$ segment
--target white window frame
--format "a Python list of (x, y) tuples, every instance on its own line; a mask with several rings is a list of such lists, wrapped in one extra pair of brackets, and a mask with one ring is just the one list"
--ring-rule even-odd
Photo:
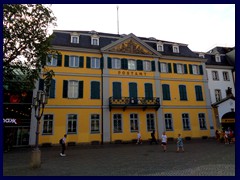
[[(77, 131), (78, 123), (78, 115), (76, 114), (68, 114), (67, 117), (67, 134), (77, 134), (78, 130)], [(71, 123), (71, 128), (70, 126), (71, 131), (69, 131), (69, 120)], [(74, 122), (77, 122), (75, 123), (76, 125), (76, 126), (74, 129)], [(76, 119), (74, 118), (76, 115)], [(75, 131), (73, 130), (75, 129)]]
[(58, 60), (57, 55), (49, 54), (48, 57), (50, 60), (51, 61), (47, 61), (47, 66), (57, 66), (57, 64)]
[(136, 60), (130, 59), (128, 61), (128, 70), (136, 70)]
[(90, 117), (90, 129), (91, 127), (90, 132), (92, 134), (96, 134), (100, 133), (100, 114), (91, 114)]
[[(122, 122), (123, 124), (122, 118), (122, 114), (113, 114), (113, 133), (122, 133), (123, 131), (122, 126), (123, 126)], [(119, 124), (120, 121), (120, 126)]]
[(173, 45), (173, 53), (179, 53), (179, 46), (175, 45)]
[(143, 67), (144, 71), (151, 71), (151, 62), (146, 60), (144, 61), (143, 62)]
[(226, 81), (230, 81), (229, 72), (225, 71), (223, 73), (223, 80)]
[(155, 117), (153, 113), (150, 113), (146, 114), (146, 116), (147, 130), (149, 132), (155, 130)]
[[(52, 114), (44, 114), (43, 117), (43, 121), (42, 134), (46, 135), (50, 135), (53, 134), (53, 125), (54, 115)], [(45, 125), (46, 123), (46, 127), (47, 131), (45, 132), (44, 133), (45, 127), (44, 129)], [(51, 116), (52, 116), (52, 119), (48, 117)]]
[(91, 68), (99, 69), (100, 67), (100, 58), (95, 57), (91, 57)]
[(68, 83), (68, 98), (78, 98), (78, 94), (79, 82), (75, 80), (69, 80)]
[[(188, 113), (183, 113), (182, 116), (183, 130), (191, 130), (190, 122), (189, 115)], [(186, 115), (186, 117), (183, 116)]]
[(196, 75), (200, 74), (199, 70), (199, 66), (197, 65), (192, 65), (192, 70), (193, 74), (197, 74)]
[(217, 62), (221, 62), (221, 59), (219, 54), (216, 54), (215, 57), (215, 61)]
[(204, 58), (205, 58), (205, 55), (200, 53), (199, 56), (199, 57)]
[(157, 51), (163, 52), (164, 51), (164, 47), (162, 43), (157, 43)]
[(214, 81), (218, 81), (219, 79), (218, 71), (212, 71), (212, 78)]
[(91, 45), (94, 45), (99, 46), (99, 38), (97, 37), (92, 37), (91, 40)]
[(200, 130), (206, 130), (207, 129), (206, 122), (205, 113), (199, 113), (198, 116)]
[(73, 35), (71, 37), (71, 43), (74, 43), (75, 44), (79, 43), (79, 36)]
[(69, 56), (69, 67), (79, 67), (79, 57), (77, 56)]
[[(166, 131), (173, 131), (173, 127), (172, 114), (170, 113), (166, 113), (164, 114), (165, 122), (165, 127)], [(170, 127), (170, 123), (171, 121), (171, 125)]]
[(121, 60), (118, 58), (112, 58), (112, 69), (121, 69)]
[(165, 73), (169, 72), (168, 67), (168, 63), (161, 62), (160, 64), (161, 72), (162, 74), (162, 72)]
[(180, 74), (184, 74), (185, 73), (184, 66), (183, 64), (176, 64), (177, 68), (177, 73)]
[(131, 113), (130, 116), (130, 131), (133, 132), (138, 132), (139, 131), (139, 127), (138, 114), (135, 113)]
[(221, 101), (222, 97), (221, 91), (222, 90), (218, 89), (213, 90), (215, 91), (215, 96), (216, 102), (217, 102)]

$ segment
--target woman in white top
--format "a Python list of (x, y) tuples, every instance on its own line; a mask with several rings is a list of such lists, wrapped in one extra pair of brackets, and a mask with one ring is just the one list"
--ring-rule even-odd
[(164, 131), (161, 138), (161, 145), (163, 148), (164, 152), (166, 152), (167, 144), (167, 135), (166, 137), (165, 131)]

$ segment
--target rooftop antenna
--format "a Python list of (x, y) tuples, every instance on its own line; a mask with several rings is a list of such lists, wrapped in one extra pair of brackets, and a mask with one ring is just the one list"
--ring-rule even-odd
[(117, 5), (117, 29), (119, 35), (119, 22), (118, 9), (119, 7)]

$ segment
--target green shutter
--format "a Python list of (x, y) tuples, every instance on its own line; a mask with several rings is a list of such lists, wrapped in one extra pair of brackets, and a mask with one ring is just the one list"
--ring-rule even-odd
[(83, 98), (83, 81), (79, 81), (79, 86), (78, 89), (79, 87), (78, 91), (79, 89), (78, 93), (79, 91), (78, 98)]
[(112, 58), (108, 57), (108, 68), (111, 69), (112, 67)]
[(151, 60), (152, 71), (155, 71), (156, 70), (155, 65), (155, 60), (153, 60), (152, 62)]
[(69, 56), (67, 55), (65, 55), (65, 59), (64, 64), (65, 67), (69, 67)]
[(200, 75), (203, 75), (203, 66), (201, 65), (199, 65), (199, 69)]
[(164, 84), (162, 85), (163, 93), (163, 100), (170, 100), (170, 89), (168, 84)]
[(184, 64), (184, 74), (188, 74), (187, 66), (188, 65)]
[(202, 101), (203, 99), (202, 91), (202, 87), (200, 86), (195, 86), (196, 100), (198, 101)]
[(189, 70), (190, 74), (193, 74), (192, 66), (193, 65), (189, 64)]
[(44, 80), (43, 79), (39, 79), (39, 88), (37, 89), (44, 91)]
[(173, 63), (174, 67), (174, 73), (177, 73), (177, 64), (175, 63)]
[(63, 98), (67, 98), (68, 96), (68, 81), (67, 80), (63, 80)]
[(89, 57), (87, 57), (87, 68), (91, 68), (91, 58)]
[(145, 98), (148, 99), (152, 99), (153, 97), (153, 93), (152, 84), (150, 83), (146, 83), (144, 84), (145, 86)]
[(91, 99), (100, 99), (100, 83), (96, 81), (92, 81), (91, 84)]
[(104, 67), (104, 60), (102, 56), (100, 59), (100, 68), (103, 69)]
[(172, 73), (172, 68), (171, 63), (168, 63), (168, 72), (171, 73)]
[(56, 83), (54, 79), (51, 80), (50, 92), (50, 96), (48, 97), (52, 98), (55, 98), (55, 85)]
[(141, 60), (137, 60), (137, 70), (143, 70), (143, 61)]
[(137, 83), (129, 83), (129, 97), (137, 98), (138, 94), (137, 96), (138, 93), (137, 92)]
[(58, 55), (57, 58), (58, 59), (57, 62), (57, 66), (62, 66), (62, 55)]
[(122, 58), (121, 61), (121, 68), (127, 70), (128, 68), (128, 60), (124, 58)]
[(161, 71), (161, 64), (162, 63), (158, 62), (158, 69), (160, 73)]
[(187, 100), (187, 96), (186, 87), (185, 85), (179, 85), (180, 99), (181, 100)]
[(85, 57), (81, 56), (79, 58), (79, 67), (82, 68), (84, 67), (84, 58)]
[(121, 94), (121, 83), (119, 82), (113, 82), (113, 98), (116, 99), (121, 99), (122, 95)]

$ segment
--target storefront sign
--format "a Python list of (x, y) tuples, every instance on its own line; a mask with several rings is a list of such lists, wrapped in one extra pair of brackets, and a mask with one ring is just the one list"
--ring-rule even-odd
[(222, 123), (235, 123), (235, 119), (222, 119)]
[(136, 72), (130, 71), (132, 72), (126, 71), (118, 71), (118, 75), (126, 75), (139, 76), (145, 76), (148, 74), (145, 72)]
[(17, 124), (17, 120), (12, 118), (7, 118), (2, 120), (4, 121), (2, 122), (9, 124)]

